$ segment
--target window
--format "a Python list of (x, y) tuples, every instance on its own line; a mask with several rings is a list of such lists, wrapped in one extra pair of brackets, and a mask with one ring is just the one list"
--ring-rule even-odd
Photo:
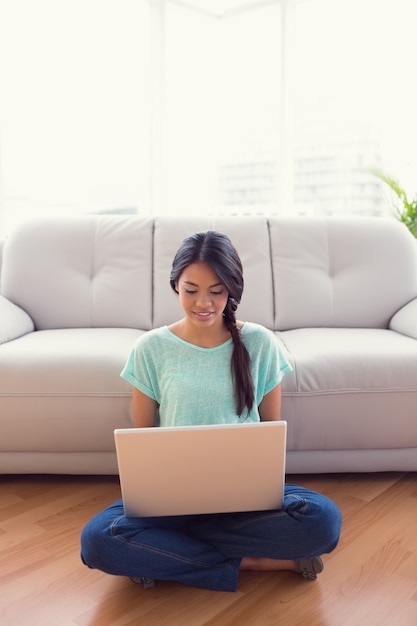
[(164, 88), (165, 115), (164, 138), (163, 204), (160, 208), (167, 213), (214, 213), (241, 214), (277, 211), (277, 187), (279, 152), (279, 118), (281, 49), (280, 38), (281, 11), (279, 2), (236, 2), (222, 3), (223, 11), (215, 12), (216, 3), (199, 1), (199, 12), (193, 2), (167, 2), (165, 15)]
[(16, 223), (29, 216), (104, 211), (133, 212), (148, 211), (150, 204), (150, 11), (148, 2), (131, 0), (0, 0), (0, 177), (0, 217), (5, 233)]
[(414, 195), (417, 191), (417, 163), (414, 147), (417, 137), (413, 108), (417, 93), (417, 86), (413, 78), (417, 61), (417, 41), (412, 31), (417, 19), (417, 4), (411, 0), (312, 0), (295, 3), (293, 14), (292, 62), (291, 66), (293, 103), (291, 111), (294, 153), (294, 211), (314, 214), (331, 213), (380, 214), (387, 210), (380, 184), (369, 171), (373, 169), (384, 169), (399, 177)]
[(380, 215), (390, 210), (381, 184), (370, 172), (375, 167), (395, 175), (413, 195), (417, 190), (415, 145), (417, 138), (415, 117), (417, 48), (414, 27), (417, 22), (417, 3), (410, 0), (39, 0), (0, 0), (0, 235), (30, 215), (103, 212), (150, 214), (361, 214)]

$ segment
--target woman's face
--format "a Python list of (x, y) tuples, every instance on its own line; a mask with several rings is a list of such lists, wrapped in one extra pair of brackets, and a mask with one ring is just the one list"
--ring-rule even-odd
[(197, 262), (191, 264), (183, 270), (176, 286), (178, 291), (180, 304), (185, 314), (187, 320), (201, 329), (205, 328), (212, 329), (217, 326), (223, 325), (223, 312), (226, 306), (229, 293), (209, 264), (202, 262)]

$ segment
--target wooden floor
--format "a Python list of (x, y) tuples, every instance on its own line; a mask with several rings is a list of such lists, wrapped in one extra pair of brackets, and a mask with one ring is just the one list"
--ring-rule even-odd
[(341, 542), (335, 552), (325, 557), (325, 569), (315, 582), (306, 581), (291, 573), (271, 573), (243, 572), (237, 593), (217, 592), (188, 588), (177, 583), (159, 582), (154, 588), (146, 590), (125, 578), (109, 576), (82, 566), (79, 557), (79, 536), (84, 523), (99, 510), (119, 497), (118, 480), (113, 477), (66, 477), (24, 476), (0, 477), (0, 625), (5, 626), (106, 626), (147, 625), (168, 626), (261, 626), (271, 625), (306, 626), (417, 626), (417, 474), (375, 474), (369, 475), (298, 476), (288, 480), (320, 491), (334, 499), (343, 510), (344, 524)]

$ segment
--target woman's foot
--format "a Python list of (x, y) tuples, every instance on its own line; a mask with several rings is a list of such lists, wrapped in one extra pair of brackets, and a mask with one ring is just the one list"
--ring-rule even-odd
[(281, 560), (269, 558), (253, 557), (242, 557), (240, 568), (242, 570), (269, 571), (283, 571), (287, 570), (296, 572), (301, 574), (304, 578), (312, 580), (316, 578), (318, 573), (320, 573), (323, 569), (323, 563), (320, 557), (315, 557), (304, 559), (294, 560)]
[(240, 568), (242, 570), (269, 571), (277, 571), (290, 570), (295, 571), (295, 562), (291, 560), (281, 560), (269, 558), (255, 557), (243, 557), (241, 561)]
[(320, 557), (312, 557), (312, 558), (296, 560), (295, 563), (296, 566), (295, 571), (301, 574), (306, 579), (313, 580), (317, 578), (317, 574), (323, 571), (324, 566), (322, 561)]

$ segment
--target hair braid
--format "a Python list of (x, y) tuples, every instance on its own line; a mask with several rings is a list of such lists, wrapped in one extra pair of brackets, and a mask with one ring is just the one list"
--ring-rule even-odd
[(226, 327), (230, 331), (234, 344), (234, 349), (232, 354), (231, 365), (232, 376), (234, 381), (236, 406), (238, 415), (241, 416), (246, 406), (248, 414), (252, 408), (254, 401), (254, 389), (250, 366), (250, 356), (242, 340), (240, 329), (237, 327), (235, 313), (237, 306), (235, 299), (229, 297), (226, 307), (223, 314)]

